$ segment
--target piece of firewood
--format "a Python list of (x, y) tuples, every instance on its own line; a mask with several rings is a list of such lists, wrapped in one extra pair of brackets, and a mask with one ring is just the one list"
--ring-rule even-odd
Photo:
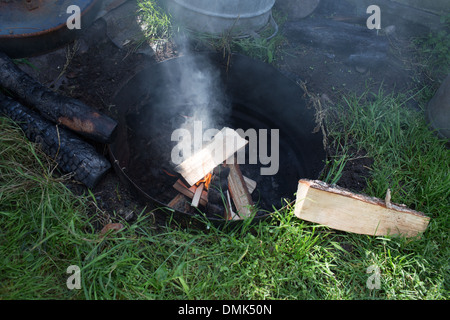
[(230, 172), (228, 176), (228, 186), (230, 193), (231, 197), (236, 208), (237, 213), (241, 218), (245, 218), (251, 215), (253, 203), (252, 199), (245, 183), (240, 169), (238, 164), (229, 164), (227, 165), (230, 169)]
[[(193, 186), (189, 188), (180, 180), (177, 180), (173, 186), (173, 188), (187, 197), (191, 199), (194, 197), (195, 192), (197, 188), (196, 186)], [(207, 201), (208, 194), (209, 193), (204, 190), (203, 190), (200, 197), (199, 204), (203, 206), (206, 206), (208, 199)]]
[(204, 187), (205, 186), (204, 183), (200, 183), (200, 184), (197, 188), (194, 193), (194, 195), (192, 199), (191, 206), (194, 207), (198, 207)]
[(348, 232), (378, 236), (390, 235), (413, 237), (425, 231), (428, 225), (430, 218), (420, 212), (412, 210), (404, 206), (390, 203), (386, 206), (386, 202), (380, 199), (359, 194), (353, 193), (345, 189), (337, 187), (333, 187), (321, 181), (304, 179), (299, 181), (294, 212), (297, 217), (304, 220), (328, 226), (331, 228)]
[(58, 165), (58, 169), (64, 173), (73, 175), (74, 180), (82, 183), (90, 188), (95, 187), (111, 166), (110, 162), (91, 145), (83, 140), (72, 132), (53, 123), (45, 119), (39, 114), (25, 107), (18, 102), (6, 96), (0, 92), (0, 115), (4, 115), (10, 118), (23, 130), (27, 138), (31, 141), (39, 144), (43, 152), (55, 160)]
[(117, 126), (117, 122), (111, 118), (96, 111), (79, 100), (58, 94), (44, 86), (23, 71), (5, 54), (0, 51), (0, 86), (17, 96), (26, 106), (31, 106), (37, 109), (43, 117), (57, 124), (60, 124), (73, 131), (88, 138), (104, 143), (108, 143), (112, 141), (114, 132)]
[(191, 187), (192, 186), (204, 177), (216, 167), (228, 159), (241, 149), (244, 148), (248, 141), (241, 137), (237, 132), (232, 129), (225, 127), (215, 135), (211, 142), (207, 144), (204, 148), (187, 159), (175, 168), (175, 171), (181, 174)]

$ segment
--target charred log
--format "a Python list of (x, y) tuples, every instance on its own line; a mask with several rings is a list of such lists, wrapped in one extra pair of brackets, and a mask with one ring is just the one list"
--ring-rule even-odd
[(73, 178), (91, 188), (95, 186), (102, 177), (110, 168), (110, 164), (107, 159), (98, 153), (93, 146), (82, 140), (71, 132), (58, 126), (42, 117), (37, 113), (25, 107), (18, 102), (0, 93), (0, 115), (5, 115), (17, 123), (30, 141), (38, 143), (43, 151), (45, 153), (56, 161), (60, 170), (65, 173), (73, 173)]
[(36, 108), (41, 114), (46, 119), (62, 125), (90, 139), (103, 143), (107, 143), (111, 142), (117, 123), (116, 121), (107, 116), (95, 111), (90, 107), (76, 99), (60, 95), (45, 87), (15, 65), (15, 63), (5, 54), (0, 52), (0, 85), (18, 97), (24, 104)]

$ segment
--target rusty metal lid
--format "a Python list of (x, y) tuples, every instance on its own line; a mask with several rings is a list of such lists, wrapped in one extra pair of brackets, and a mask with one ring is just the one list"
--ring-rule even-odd
[[(0, 0), (0, 51), (4, 52), (13, 58), (25, 57), (42, 53), (53, 50), (75, 39), (95, 18), (99, 12), (101, 0)], [(67, 12), (68, 6), (75, 5), (80, 8), (80, 13), (81, 29), (69, 29), (66, 24), (68, 18), (72, 15), (73, 11)]]

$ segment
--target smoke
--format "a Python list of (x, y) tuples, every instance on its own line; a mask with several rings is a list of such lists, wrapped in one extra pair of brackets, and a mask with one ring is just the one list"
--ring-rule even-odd
[[(221, 129), (228, 119), (231, 107), (224, 90), (220, 69), (203, 54), (191, 52), (187, 38), (181, 37), (175, 40), (181, 57), (170, 63), (163, 63), (163, 72), (162, 77), (164, 84), (160, 86), (161, 92), (158, 92), (159, 100), (154, 110), (159, 114), (153, 117), (152, 127), (158, 128), (162, 118), (171, 117), (172, 132), (168, 135), (170, 140), (167, 145), (172, 148), (168, 152), (174, 154), (174, 148), (180, 151), (191, 150), (178, 155), (178, 160), (175, 164), (201, 149), (210, 138), (211, 134)], [(172, 162), (175, 157), (171, 156)]]

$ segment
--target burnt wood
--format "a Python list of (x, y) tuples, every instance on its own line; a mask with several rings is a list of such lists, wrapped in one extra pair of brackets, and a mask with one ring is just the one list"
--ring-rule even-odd
[(109, 143), (112, 141), (117, 124), (115, 120), (94, 110), (90, 107), (79, 100), (61, 95), (54, 92), (41, 84), (22, 70), (5, 54), (0, 51), (0, 86), (12, 93), (25, 105), (36, 108), (41, 114), (46, 119), (62, 125), (71, 130), (90, 139), (103, 143)]
[(4, 115), (8, 117), (18, 124), (24, 132), (27, 138), (31, 141), (39, 144), (43, 152), (52, 158), (56, 161), (60, 170), (65, 173), (73, 173), (73, 178), (91, 188), (95, 186), (111, 166), (108, 160), (97, 152), (94, 147), (77, 136), (68, 130), (58, 126), (42, 117), (37, 113), (25, 107), (18, 102), (0, 93), (0, 115)]

